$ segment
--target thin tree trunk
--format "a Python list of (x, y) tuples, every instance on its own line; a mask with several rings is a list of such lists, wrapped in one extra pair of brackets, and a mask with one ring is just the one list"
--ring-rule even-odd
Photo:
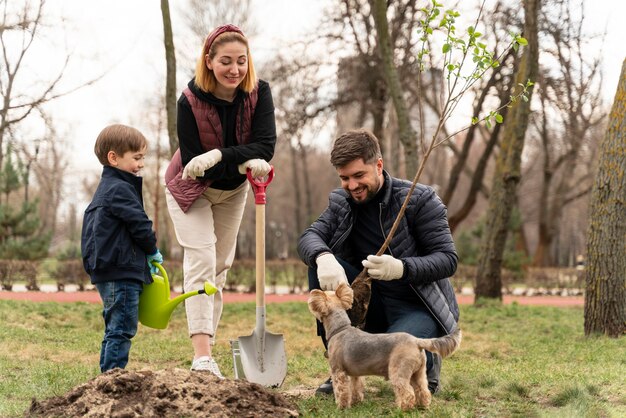
[(291, 167), (293, 172), (292, 177), (293, 184), (291, 188), (294, 194), (294, 203), (295, 231), (304, 231), (304, 223), (301, 216), (302, 210), (302, 201), (301, 194), (304, 188), (300, 176), (300, 169), (301, 165), (299, 159), (298, 151), (294, 145), (289, 140), (289, 144)]
[(584, 331), (587, 336), (598, 333), (617, 338), (626, 333), (626, 150), (626, 60), (624, 60), (620, 80), (609, 119), (609, 124), (606, 135), (601, 145), (598, 170), (592, 192), (587, 247), (588, 261), (586, 275), (586, 287), (584, 317)]
[(386, 83), (395, 109), (398, 122), (399, 139), (404, 146), (405, 155), (406, 173), (415, 173), (418, 167), (416, 134), (411, 125), (408, 108), (403, 94), (403, 90), (394, 61), (394, 56), (392, 44), (389, 31), (387, 16), (387, 0), (371, 0), (372, 15), (374, 19), (377, 33), (378, 46), (383, 64), (383, 71)]
[(176, 64), (175, 51), (169, 5), (169, 0), (161, 0), (161, 7), (164, 31), (164, 40), (166, 64), (166, 80), (165, 103), (167, 118), (167, 129), (169, 141), (170, 155), (173, 155), (178, 147), (177, 131), (176, 124)]
[[(528, 100), (519, 100), (513, 105), (505, 122), (501, 150), (496, 161), (496, 167), (493, 186), (491, 190), (487, 220), (478, 266), (475, 292), (477, 301), (481, 298), (491, 298), (502, 299), (502, 288), (501, 272), (503, 256), (512, 209), (517, 204), (517, 187), (521, 177), (521, 157), (524, 144), (524, 140), (529, 118), (532, 90), (530, 90)], [(515, 79), (515, 85), (521, 84), (525, 85), (528, 80), (536, 80), (538, 72), (538, 33), (537, 18), (541, 0), (526, 0), (524, 4), (525, 16), (524, 35), (529, 43), (525, 49)]]

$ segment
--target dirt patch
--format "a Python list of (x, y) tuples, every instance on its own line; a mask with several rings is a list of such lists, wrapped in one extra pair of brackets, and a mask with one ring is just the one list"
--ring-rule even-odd
[(279, 393), (260, 385), (242, 380), (220, 379), (206, 372), (193, 372), (183, 369), (176, 368), (164, 370), (152, 371), (147, 370), (131, 371), (116, 369), (106, 372), (83, 384), (78, 386), (63, 396), (50, 398), (42, 401), (33, 400), (25, 416), (30, 417), (115, 417), (119, 418), (176, 416), (181, 417), (294, 417), (299, 415), (295, 404)]

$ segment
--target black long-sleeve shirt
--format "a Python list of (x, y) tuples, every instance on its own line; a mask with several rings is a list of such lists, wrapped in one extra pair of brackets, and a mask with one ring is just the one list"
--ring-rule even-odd
[[(233, 190), (245, 181), (246, 176), (239, 173), (237, 166), (247, 160), (259, 158), (269, 162), (273, 156), (276, 142), (276, 131), (273, 101), (269, 84), (259, 79), (258, 98), (251, 125), (251, 136), (249, 144), (240, 144), (236, 134), (236, 118), (246, 94), (239, 89), (233, 103), (218, 98), (210, 93), (200, 90), (192, 79), (187, 85), (197, 98), (216, 107), (222, 127), (224, 148), (219, 149), (222, 153), (222, 160), (212, 168), (205, 171), (203, 178), (213, 180), (210, 187), (223, 190)], [(179, 144), (183, 166), (187, 164), (192, 158), (205, 152), (201, 144), (197, 124), (190, 105), (183, 93), (178, 100), (177, 125)]]

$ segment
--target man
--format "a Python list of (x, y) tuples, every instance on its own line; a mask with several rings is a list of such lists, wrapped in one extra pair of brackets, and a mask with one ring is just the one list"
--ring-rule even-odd
[[(383, 162), (377, 137), (365, 130), (353, 130), (343, 134), (334, 142), (330, 160), (340, 177), (342, 189), (335, 190), (330, 193), (328, 206), (320, 216), (300, 237), (298, 247), (299, 256), (309, 267), (309, 289), (335, 290), (341, 282), (351, 283), (365, 266), (372, 280), (372, 294), (364, 330), (373, 333), (406, 332), (420, 338), (432, 338), (451, 333), (457, 326), (459, 311), (453, 288), (448, 278), (456, 271), (458, 259), (448, 224), (446, 208), (432, 188), (419, 184), (415, 188), (400, 224), (385, 254), (376, 256), (390, 230), (411, 186), (410, 182), (391, 177), (383, 168)], [(427, 352), (427, 372), (430, 392), (438, 392), (441, 358)], [(330, 378), (317, 389), (316, 394), (333, 394), (332, 382)], [(323, 327), (318, 320), (318, 334), (327, 348)]]

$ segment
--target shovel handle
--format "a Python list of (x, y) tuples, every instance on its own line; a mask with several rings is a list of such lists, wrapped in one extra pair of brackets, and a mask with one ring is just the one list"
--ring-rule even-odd
[(262, 181), (257, 178), (253, 178), (250, 169), (247, 169), (247, 177), (251, 184), (255, 194), (256, 222), (256, 299), (256, 307), (264, 309), (265, 305), (265, 213), (266, 195), (265, 190), (272, 180), (274, 176), (274, 168), (272, 166), (266, 180)]
[(266, 204), (266, 195), (265, 191), (266, 187), (270, 184), (273, 179), (274, 175), (274, 169), (272, 165), (270, 170), (265, 181), (261, 181), (257, 178), (252, 177), (251, 170), (250, 168), (247, 168), (246, 174), (248, 179), (252, 186), (255, 196), (255, 204), (260, 205)]

